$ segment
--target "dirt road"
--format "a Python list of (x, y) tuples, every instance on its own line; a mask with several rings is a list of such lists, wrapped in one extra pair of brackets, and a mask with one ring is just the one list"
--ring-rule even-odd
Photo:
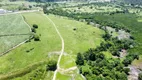
[(64, 40), (59, 31), (57, 28), (57, 27), (53, 21), (44, 14), (43, 14), (53, 25), (56, 31), (60, 38), (62, 43), (62, 47), (59, 58), (58, 59), (56, 72), (55, 70), (53, 78), (52, 80), (56, 80), (56, 76), (57, 72), (60, 68), (60, 61), (64, 52)]

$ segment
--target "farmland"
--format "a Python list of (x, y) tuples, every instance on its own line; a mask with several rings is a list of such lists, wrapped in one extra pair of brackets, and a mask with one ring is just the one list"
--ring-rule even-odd
[[(0, 29), (0, 42), (1, 40), (0, 44), (1, 48), (0, 49), (0, 53), (4, 52), (13, 47), (17, 45), (27, 39), (29, 39), (30, 35), (30, 29), (28, 25), (24, 22), (24, 20), (20, 14), (14, 14), (12, 15), (6, 15), (0, 16), (0, 26), (1, 24)], [(26, 34), (24, 35), (21, 34)]]

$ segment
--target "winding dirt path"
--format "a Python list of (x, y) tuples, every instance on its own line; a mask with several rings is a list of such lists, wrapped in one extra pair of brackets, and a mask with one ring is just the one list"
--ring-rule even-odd
[(59, 58), (58, 57), (57, 68), (54, 73), (53, 78), (52, 80), (56, 80), (56, 76), (57, 72), (60, 68), (60, 61), (64, 52), (64, 40), (59, 31), (57, 28), (57, 27), (53, 21), (48, 17), (44, 14), (43, 14), (53, 25), (56, 31), (60, 38), (62, 43), (62, 47)]

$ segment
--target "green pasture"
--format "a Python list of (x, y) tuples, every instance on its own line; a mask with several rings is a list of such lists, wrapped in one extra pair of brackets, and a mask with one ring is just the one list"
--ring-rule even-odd
[[(47, 60), (51, 58), (47, 57), (50, 56), (52, 59), (52, 56), (48, 55), (49, 52), (60, 51), (61, 47), (61, 43), (60, 39), (51, 23), (49, 22), (47, 18), (40, 13), (25, 13), (23, 14), (22, 14), (25, 18), (29, 25), (32, 26), (34, 24), (36, 24), (40, 27), (37, 30), (37, 35), (40, 35), (40, 41), (36, 41), (32, 40), (31, 42), (26, 43), (15, 49), (5, 55), (1, 57), (0, 58), (0, 65), (1, 63), (0, 70), (0, 74), (4, 74), (18, 70), (34, 63), (39, 62), (43, 60)], [(55, 59), (57, 59), (56, 57), (58, 56), (54, 56)], [(18, 30), (17, 32), (19, 32)]]
[(98, 28), (96, 27), (91, 26), (81, 22), (69, 19), (65, 17), (56, 16), (52, 15), (48, 15), (48, 16), (57, 26), (57, 27), (61, 34), (64, 39), (65, 45), (65, 52), (63, 56), (62, 57), (60, 64), (62, 68), (68, 68), (76, 65), (75, 63), (76, 55), (78, 52), (82, 52), (86, 51), (90, 48), (94, 48), (100, 44), (103, 39), (101, 37), (104, 32)]

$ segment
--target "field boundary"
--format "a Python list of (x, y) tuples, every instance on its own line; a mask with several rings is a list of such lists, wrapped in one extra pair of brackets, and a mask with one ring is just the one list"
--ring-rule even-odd
[[(20, 46), (28, 41), (32, 38), (34, 37), (32, 35), (31, 37), (20, 43), (15, 46), (14, 46), (8, 50), (0, 54), (0, 58), (1, 57), (14, 49)], [(29, 28), (29, 29), (31, 33), (31, 27), (30, 26), (25, 20), (21, 14), (20, 15), (21, 17), (24, 22)]]

